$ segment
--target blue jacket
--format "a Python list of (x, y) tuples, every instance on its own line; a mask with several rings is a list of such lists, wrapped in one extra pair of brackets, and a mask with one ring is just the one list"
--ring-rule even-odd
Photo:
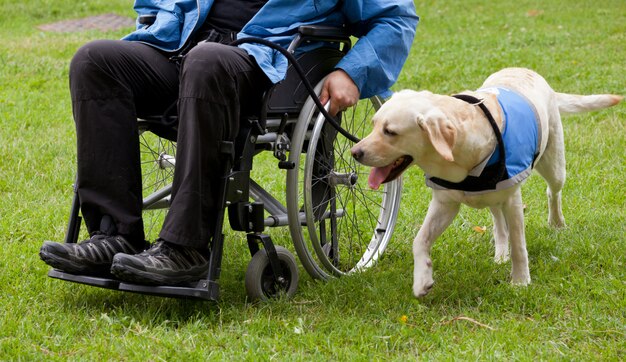
[[(252, 36), (267, 39), (285, 47), (290, 43), (297, 28), (302, 25), (316, 25), (340, 26), (347, 24), (353, 35), (360, 38), (352, 49), (340, 62), (337, 67), (347, 72), (359, 88), (362, 99), (375, 95), (387, 95), (389, 88), (396, 80), (407, 57), (414, 38), (415, 31), (419, 18), (415, 13), (414, 0), (269, 0), (264, 7), (249, 21), (238, 35), (239, 38)], [(156, 14), (156, 21), (149, 28), (137, 23), (137, 30), (126, 36), (124, 40), (141, 41), (166, 51), (176, 51), (182, 48), (191, 35), (200, 27), (206, 18), (214, 0), (136, 0), (134, 8), (139, 15)], [(275, 83), (283, 79), (287, 68), (287, 62), (283, 55), (274, 50), (264, 46), (253, 44), (243, 44), (242, 48), (252, 55), (271, 81)]]

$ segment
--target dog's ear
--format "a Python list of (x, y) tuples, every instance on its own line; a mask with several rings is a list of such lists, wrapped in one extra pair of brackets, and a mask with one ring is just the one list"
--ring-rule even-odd
[(438, 112), (430, 112), (423, 117), (418, 117), (418, 125), (424, 130), (435, 149), (444, 159), (450, 162), (454, 161), (452, 150), (456, 140), (457, 131), (452, 122), (441, 112), (437, 111)]

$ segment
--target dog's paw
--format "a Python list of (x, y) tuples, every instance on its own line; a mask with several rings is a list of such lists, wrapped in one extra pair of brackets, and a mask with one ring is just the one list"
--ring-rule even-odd
[(548, 221), (549, 226), (555, 229), (561, 229), (566, 227), (566, 225), (565, 221), (563, 217), (559, 218), (554, 218), (550, 217)]
[(529, 275), (525, 274), (526, 275), (520, 275), (518, 276), (512, 275), (511, 280), (511, 284), (515, 286), (526, 286), (530, 284), (531, 283), (531, 279)]
[(417, 285), (417, 283), (414, 284), (413, 289), (413, 293), (416, 298), (420, 298), (425, 296), (429, 293), (432, 288), (434, 284), (434, 282), (431, 278), (431, 281), (426, 283), (422, 285)]
[(414, 275), (413, 292), (414, 296), (418, 298), (422, 297), (428, 294), (434, 285), (434, 281), (432, 277), (432, 269), (427, 269), (424, 273), (416, 274)]
[(496, 250), (494, 258), (494, 262), (497, 264), (503, 264), (509, 261), (510, 257), (508, 249), (504, 250)]

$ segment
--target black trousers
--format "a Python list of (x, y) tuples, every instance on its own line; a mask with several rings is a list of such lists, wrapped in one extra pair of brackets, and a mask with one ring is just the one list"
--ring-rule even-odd
[(207, 246), (215, 226), (215, 213), (221, 205), (216, 204), (221, 172), (223, 168), (218, 146), (221, 140), (235, 140), (242, 116), (258, 112), (261, 96), (269, 86), (269, 81), (253, 59), (244, 50), (217, 43), (200, 43), (187, 54), (180, 65), (168, 60), (170, 56), (142, 43), (111, 40), (101, 40), (89, 43), (80, 48), (70, 64), (70, 88), (77, 135), (77, 190), (81, 203), (81, 211), (89, 232), (98, 231), (104, 214), (111, 217), (118, 233), (134, 241), (144, 240), (144, 233), (141, 213), (142, 197), (137, 117), (160, 114), (176, 101), (179, 116), (176, 169), (173, 182), (172, 203), (159, 237), (173, 243), (200, 248)]

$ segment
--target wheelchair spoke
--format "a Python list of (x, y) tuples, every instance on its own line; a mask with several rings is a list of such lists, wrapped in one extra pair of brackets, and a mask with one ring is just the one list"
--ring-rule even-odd
[(139, 137), (140, 149), (140, 162), (142, 170), (142, 192), (144, 200), (151, 198), (149, 210), (145, 210), (142, 216), (144, 221), (144, 231), (148, 240), (156, 238), (156, 234), (162, 223), (165, 214), (164, 207), (167, 207), (168, 203), (166, 199), (160, 200), (156, 200), (149, 195), (170, 194), (159, 191), (171, 184), (174, 172), (175, 142), (164, 139), (150, 132), (151, 124), (140, 121), (139, 125), (140, 133)]

